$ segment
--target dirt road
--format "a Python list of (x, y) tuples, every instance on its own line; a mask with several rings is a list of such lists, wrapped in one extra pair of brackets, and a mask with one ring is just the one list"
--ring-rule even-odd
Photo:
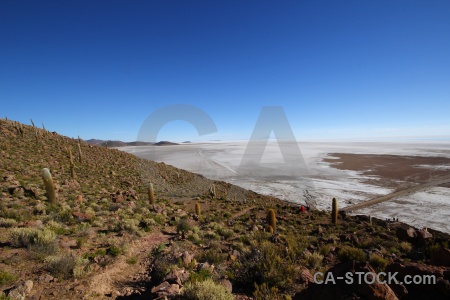
[(383, 196), (379, 197), (360, 203), (354, 205), (348, 206), (342, 209), (344, 211), (352, 211), (360, 209), (367, 207), (386, 201), (390, 200), (394, 198), (407, 195), (427, 188), (436, 186), (450, 182), (450, 175), (448, 176), (444, 176), (438, 179), (435, 179), (428, 182), (411, 187)]

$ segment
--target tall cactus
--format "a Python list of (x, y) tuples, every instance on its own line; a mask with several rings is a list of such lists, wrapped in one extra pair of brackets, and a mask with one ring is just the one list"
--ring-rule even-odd
[(77, 143), (78, 147), (78, 151), (80, 165), (82, 162), (82, 154), (80, 142), (80, 138), (78, 135), (78, 145)]
[(43, 168), (41, 172), (41, 175), (43, 179), (46, 191), (46, 194), (48, 199), (50, 203), (55, 204), (56, 204), (56, 192), (54, 186), (53, 180), (50, 172), (48, 168)]
[(210, 187), (209, 191), (211, 198), (212, 199), (213, 199), (217, 196), (216, 195), (215, 185), (214, 184)]
[(199, 215), (200, 217), (201, 211), (201, 207), (199, 202), (197, 201), (195, 204), (195, 211), (198, 217)]
[(149, 183), (148, 191), (148, 195), (149, 199), (151, 205), (154, 205), (156, 203), (156, 199), (154, 194), (154, 190), (153, 183)]
[(334, 199), (333, 197), (332, 202), (332, 223), (335, 225), (337, 225), (338, 215), (338, 203), (335, 197)]
[(68, 149), (69, 156), (70, 168), (70, 172), (72, 179), (75, 179), (76, 178), (75, 167), (74, 163), (71, 149)]
[(273, 232), (276, 231), (276, 214), (274, 209), (269, 209), (267, 212), (267, 222), (270, 227), (269, 228), (271, 227)]

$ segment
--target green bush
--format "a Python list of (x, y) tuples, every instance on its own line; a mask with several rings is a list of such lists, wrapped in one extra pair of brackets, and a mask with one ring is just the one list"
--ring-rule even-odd
[(43, 229), (31, 228), (14, 228), (10, 233), (10, 241), (12, 246), (17, 247), (28, 247), (35, 246), (35, 248), (44, 248), (53, 246), (56, 238), (56, 233), (51, 230), (46, 228), (42, 230)]
[(7, 228), (16, 226), (17, 222), (15, 219), (5, 218), (0, 218), (0, 227), (4, 227)]
[(380, 272), (384, 271), (384, 270), (389, 262), (388, 260), (374, 253), (373, 252), (370, 256), (369, 264), (376, 270), (374, 271)]
[(84, 258), (78, 257), (72, 254), (66, 254), (64, 255), (56, 256), (52, 256), (47, 258), (47, 270), (54, 276), (64, 279), (68, 279), (73, 277), (78, 278), (87, 273), (89, 260)]
[(3, 285), (11, 283), (17, 279), (17, 277), (13, 275), (6, 271), (0, 270), (0, 286)]
[(182, 295), (182, 299), (191, 300), (232, 300), (234, 299), (233, 295), (226, 290), (226, 288), (221, 285), (217, 284), (211, 279), (207, 279), (204, 281), (200, 281), (186, 284), (183, 290)]
[(317, 269), (321, 264), (324, 256), (316, 252), (313, 253), (308, 253), (305, 255), (305, 259), (307, 263), (308, 266), (313, 269)]
[(338, 258), (339, 258), (341, 262), (352, 261), (360, 261), (362, 262), (366, 260), (366, 256), (364, 252), (360, 249), (352, 247), (346, 246), (339, 250), (338, 254)]
[(116, 257), (122, 254), (122, 250), (119, 246), (115, 245), (113, 245), (109, 247), (107, 251), (108, 254), (114, 257)]
[(227, 254), (219, 252), (221, 251), (217, 249), (209, 249), (207, 250), (202, 252), (197, 255), (197, 261), (202, 263), (203, 262), (209, 262), (207, 263), (218, 265), (222, 263), (226, 260)]

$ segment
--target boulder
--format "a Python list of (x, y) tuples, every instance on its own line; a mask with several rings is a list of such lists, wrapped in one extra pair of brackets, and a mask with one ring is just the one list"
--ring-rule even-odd
[(225, 287), (226, 290), (230, 293), (232, 293), (232, 283), (227, 279), (222, 279), (218, 281), (218, 285), (219, 284)]
[(8, 295), (11, 299), (16, 300), (25, 300), (27, 295), (29, 295), (33, 287), (33, 281), (29, 280), (27, 280), (21, 283), (17, 286), (15, 288), (11, 289)]
[(431, 256), (431, 264), (435, 265), (436, 266), (443, 266), (450, 267), (450, 249), (444, 248), (443, 247), (438, 250), (434, 252)]
[[(349, 272), (353, 273), (358, 272), (369, 273), (367, 272), (375, 273), (374, 269), (367, 263), (360, 263), (352, 261), (342, 263), (332, 267), (323, 275), (326, 279), (328, 273), (332, 273), (335, 282), (322, 283), (322, 284), (311, 282), (306, 289), (301, 292), (294, 295), (293, 300), (315, 300), (338, 299), (352, 299), (389, 300), (398, 300), (398, 298), (390, 287), (386, 284), (381, 284), (376, 281), (372, 284), (365, 283), (363, 279), (362, 282), (358, 282), (358, 276), (354, 274), (353, 279), (353, 283), (349, 283), (345, 282), (346, 274)], [(341, 280), (337, 278), (340, 277), (345, 278)]]

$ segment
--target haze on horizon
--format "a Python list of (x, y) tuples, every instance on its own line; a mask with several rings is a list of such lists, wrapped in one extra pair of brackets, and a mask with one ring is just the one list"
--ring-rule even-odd
[(432, 4), (416, 1), (317, 1), (311, 2), (289, 1), (177, 1), (57, 1), (0, 1), (0, 97), (2, 105), (1, 116), (28, 124), (31, 117), (36, 124), (44, 123), (46, 128), (73, 137), (134, 141), (144, 120), (158, 108), (177, 103), (190, 104), (203, 110), (216, 122), (217, 133), (199, 137), (193, 126), (181, 121), (175, 121), (165, 126), (158, 136), (158, 140), (184, 141), (239, 140), (250, 138), (262, 106), (282, 106), (297, 140), (359, 139), (370, 140), (450, 139), (450, 34), (450, 2), (436, 0)]

